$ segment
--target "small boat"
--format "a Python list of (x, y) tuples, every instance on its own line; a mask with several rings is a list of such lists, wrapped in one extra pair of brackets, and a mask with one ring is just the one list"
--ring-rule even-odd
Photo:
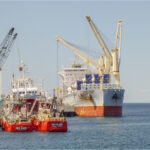
[(26, 119), (20, 119), (11, 121), (6, 120), (2, 120), (2, 128), (4, 131), (11, 132), (31, 132), (35, 129), (34, 128), (30, 120)]
[[(9, 132), (32, 132), (34, 130), (34, 126), (33, 126), (31, 121), (29, 117), (27, 115), (27, 103), (22, 103), (24, 102), (19, 103), (19, 102), (17, 103), (11, 103), (11, 108), (10, 106), (9, 111), (7, 111), (3, 117), (2, 122), (1, 120), (2, 128), (3, 130)], [(17, 111), (16, 109), (17, 107)]]
[(41, 100), (37, 101), (38, 103), (38, 113), (36, 115), (32, 116), (32, 119), (31, 119), (33, 123), (33, 127), (34, 126), (36, 131), (41, 131), (58, 132), (66, 132), (67, 130), (67, 123), (66, 119), (63, 115), (63, 111), (59, 112), (58, 111), (56, 106), (54, 102), (55, 100), (54, 98), (51, 103), (45, 100)]

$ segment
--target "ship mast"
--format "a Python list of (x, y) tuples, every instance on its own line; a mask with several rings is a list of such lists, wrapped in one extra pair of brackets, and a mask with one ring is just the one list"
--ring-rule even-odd
[(25, 71), (24, 67), (25, 69), (25, 65), (22, 60), (21, 63), (19, 67), (19, 70), (21, 74), (21, 76), (24, 80), (25, 76)]

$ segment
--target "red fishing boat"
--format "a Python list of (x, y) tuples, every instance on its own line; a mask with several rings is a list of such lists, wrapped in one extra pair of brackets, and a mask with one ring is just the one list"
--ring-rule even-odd
[(61, 118), (62, 119), (58, 119), (50, 118), (51, 119), (47, 119), (43, 121), (39, 120), (40, 119), (34, 120), (33, 124), (37, 132), (38, 131), (42, 131), (57, 132), (66, 132), (67, 130), (67, 122), (66, 120)]
[(29, 120), (23, 120), (25, 119), (21, 120), (15, 122), (15, 119), (13, 122), (9, 122), (6, 120), (2, 120), (2, 128), (4, 131), (11, 132), (32, 132), (34, 128), (32, 124)]
[(2, 128), (4, 131), (11, 132), (32, 132), (34, 129), (34, 125), (33, 127), (31, 120), (30, 122), (30, 118), (27, 115), (27, 103), (23, 103), (23, 101), (19, 102), (21, 103), (17, 102), (19, 103), (11, 103), (9, 111), (6, 113), (5, 114), (2, 120)]
[(38, 112), (32, 119), (32, 121), (36, 131), (42, 131), (59, 132), (66, 132), (67, 130), (67, 122), (64, 116), (63, 115), (63, 111), (59, 112), (58, 111), (55, 104), (54, 105), (54, 100), (52, 103), (45, 101), (38, 101)]

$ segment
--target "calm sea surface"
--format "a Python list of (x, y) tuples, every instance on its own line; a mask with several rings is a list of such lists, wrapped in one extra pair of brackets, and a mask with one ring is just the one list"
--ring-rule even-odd
[(7, 149), (11, 150), (16, 149), (20, 150), (23, 149), (29, 149), (33, 150), (42, 149), (115, 149), (113, 150), (122, 149), (150, 149), (150, 104), (124, 104), (123, 109), (123, 117), (115, 118), (114, 117), (108, 118), (81, 118), (77, 117), (71, 118), (67, 118), (69, 131), (65, 133), (52, 133), (48, 132), (44, 133), (43, 132), (21, 133), (9, 133), (1, 131), (0, 134), (0, 149)]

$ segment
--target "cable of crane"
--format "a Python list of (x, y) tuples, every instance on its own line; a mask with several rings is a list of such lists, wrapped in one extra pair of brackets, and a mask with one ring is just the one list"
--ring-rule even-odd
[(102, 53), (95, 50), (90, 49), (86, 47), (81, 46), (76, 44), (71, 43), (67, 41), (65, 41), (73, 47), (76, 48), (81, 51), (86, 52), (87, 56), (89, 53), (89, 55), (94, 57), (95, 58), (99, 58), (99, 56), (104, 55)]
[(113, 45), (113, 43), (104, 32), (103, 32), (94, 24), (97, 29), (97, 30), (100, 34), (103, 39), (107, 45), (108, 49), (111, 51), (113, 48), (114, 43)]

